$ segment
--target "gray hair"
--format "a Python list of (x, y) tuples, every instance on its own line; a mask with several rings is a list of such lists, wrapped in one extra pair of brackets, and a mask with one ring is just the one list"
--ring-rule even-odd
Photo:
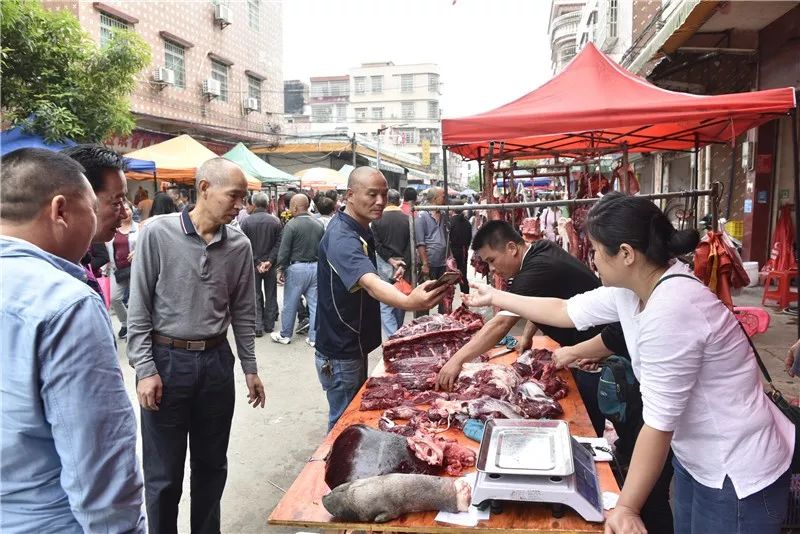
[(0, 174), (0, 218), (15, 223), (23, 223), (34, 219), (43, 207), (58, 195), (77, 195), (91, 186), (84, 174), (83, 166), (68, 156), (50, 150), (35, 148), (23, 148), (8, 153), (0, 159), (2, 170)]
[(232, 168), (243, 174), (240, 167), (235, 163), (221, 157), (217, 157), (208, 160), (197, 169), (195, 180), (195, 186), (198, 192), (200, 191), (200, 185), (201, 181), (205, 181), (212, 185), (219, 186), (224, 185), (229, 177), (229, 173)]
[(400, 194), (398, 190), (394, 189), (389, 189), (387, 193), (387, 204), (392, 205), (398, 206), (400, 203)]
[(252, 197), (252, 203), (255, 207), (260, 208), (268, 208), (269, 198), (265, 193), (261, 192), (256, 192)]

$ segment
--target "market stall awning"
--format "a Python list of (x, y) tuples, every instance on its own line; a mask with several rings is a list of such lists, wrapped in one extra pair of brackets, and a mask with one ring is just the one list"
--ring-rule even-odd
[[(126, 154), (126, 158), (132, 158), (153, 161), (156, 167), (156, 175), (158, 179), (178, 183), (193, 185), (197, 168), (210, 159), (218, 157), (215, 153), (188, 135), (184, 134), (157, 144)], [(245, 170), (249, 189), (261, 190), (261, 181), (254, 178)], [(152, 179), (152, 176), (137, 172), (128, 172), (128, 177), (132, 179)]]
[(711, 143), (726, 143), (749, 129), (784, 114), (796, 106), (794, 88), (788, 88), (711, 96), (682, 93), (662, 89), (628, 72), (589, 43), (562, 72), (534, 91), (497, 109), (469, 117), (442, 120), (443, 142), (451, 150), (469, 159), (483, 158), (488, 152), (490, 142), (503, 142), (504, 158), (524, 158), (547, 157), (556, 152), (576, 154), (616, 149), (624, 142), (632, 152), (693, 149), (696, 141), (702, 146)]
[(290, 174), (274, 167), (249, 150), (243, 143), (239, 143), (232, 149), (223, 155), (223, 157), (238, 164), (243, 170), (260, 181), (265, 184), (273, 184), (296, 183), (300, 181)]
[(316, 167), (296, 172), (295, 177), (299, 179), (303, 189), (325, 190), (329, 189), (346, 190), (347, 186), (348, 177), (338, 171), (332, 169), (320, 167)]
[[(0, 132), (0, 155), (4, 155), (15, 150), (22, 148), (40, 148), (57, 151), (76, 145), (74, 141), (68, 139), (58, 142), (49, 143), (42, 136), (24, 131), (21, 127), (16, 127)], [(152, 175), (155, 171), (155, 162), (138, 159), (123, 156), (129, 171), (149, 173)]]

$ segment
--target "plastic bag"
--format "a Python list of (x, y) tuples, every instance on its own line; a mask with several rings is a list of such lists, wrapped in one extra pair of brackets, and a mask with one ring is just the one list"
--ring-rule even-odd
[(407, 295), (411, 293), (413, 289), (410, 283), (405, 280), (406, 279), (401, 278), (394, 283), (394, 286), (403, 293)]

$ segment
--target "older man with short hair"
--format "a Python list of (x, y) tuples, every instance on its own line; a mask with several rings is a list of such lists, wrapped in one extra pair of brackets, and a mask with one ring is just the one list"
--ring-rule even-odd
[(5, 533), (38, 532), (80, 533), (87, 532), (146, 532), (142, 509), (142, 484), (136, 453), (136, 420), (125, 389), (110, 322), (101, 298), (86, 284), (86, 273), (78, 263), (96, 234), (98, 201), (80, 165), (66, 156), (43, 149), (21, 149), (3, 156), (0, 180), (0, 324), (0, 354), (3, 362), (0, 380), (2, 437), (0, 444), (0, 530)]
[(176, 533), (178, 509), (181, 496), (188, 435), (191, 472), (191, 532), (220, 532), (220, 502), (227, 478), (227, 451), (235, 400), (233, 367), (235, 359), (226, 336), (231, 325), (248, 390), (248, 402), (254, 407), (265, 405), (265, 395), (255, 359), (255, 296), (253, 258), (249, 239), (230, 223), (236, 216), (248, 189), (243, 171), (235, 163), (216, 157), (201, 165), (196, 174), (197, 202), (193, 208), (155, 218), (142, 229), (137, 245), (137, 258), (132, 268), (128, 328), (128, 358), (136, 373), (141, 415), (146, 504), (150, 533)]
[(241, 223), (241, 230), (250, 240), (253, 252), (254, 261), (256, 296), (256, 337), (262, 337), (265, 331), (271, 334), (278, 316), (277, 289), (277, 259), (283, 228), (278, 218), (267, 211), (269, 199), (265, 193), (259, 192), (253, 195), (252, 200), (255, 210)]

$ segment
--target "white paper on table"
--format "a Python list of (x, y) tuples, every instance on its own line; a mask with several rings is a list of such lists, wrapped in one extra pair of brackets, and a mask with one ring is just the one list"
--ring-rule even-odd
[(591, 444), (594, 454), (594, 458), (595, 462), (608, 462), (612, 460), (612, 456), (600, 448), (611, 450), (611, 448), (607, 440), (603, 437), (587, 437), (573, 436), (575, 440), (581, 443), (587, 443)]
[[(468, 527), (475, 527), (481, 521), (488, 520), (490, 516), (490, 511), (488, 507), (486, 510), (481, 511), (475, 506), (470, 505), (468, 512), (460, 512), (454, 513), (450, 512), (440, 511), (435, 518), (435, 521), (458, 525)], [(473, 472), (461, 477), (468, 482), (473, 492), (477, 478), (477, 472)]]
[(610, 510), (616, 507), (619, 498), (619, 494), (607, 491), (602, 492), (603, 508), (606, 510)]

